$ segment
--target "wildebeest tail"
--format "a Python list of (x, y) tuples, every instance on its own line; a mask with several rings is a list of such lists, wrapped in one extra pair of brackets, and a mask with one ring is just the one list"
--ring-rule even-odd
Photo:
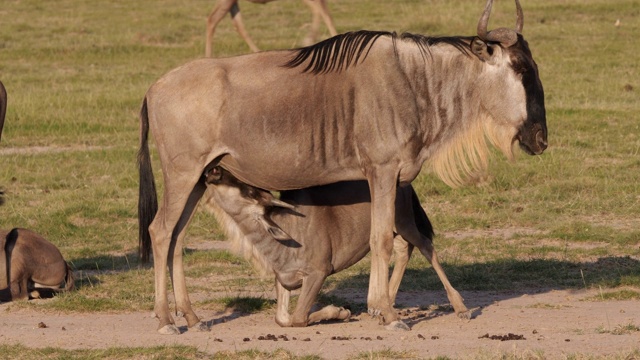
[(5, 88), (2, 82), (0, 80), (0, 138), (1, 140), (2, 131), (4, 123), (6, 113), (7, 105), (7, 93)]
[(412, 188), (412, 206), (416, 224), (420, 233), (430, 239), (433, 239), (434, 233), (432, 225), (426, 213), (422, 207), (419, 199), (417, 195)]
[(149, 123), (148, 117), (147, 100), (145, 96), (140, 114), (140, 147), (137, 158), (139, 173), (139, 196), (138, 209), (139, 231), (139, 258), (142, 263), (148, 263), (151, 250), (151, 240), (149, 230), (149, 226), (153, 220), (157, 212), (158, 207), (157, 200), (157, 195), (151, 162), (148, 143)]
[(70, 267), (68, 263), (66, 263), (66, 271), (65, 282), (64, 291), (73, 291), (75, 288), (75, 276), (74, 276), (72, 268)]

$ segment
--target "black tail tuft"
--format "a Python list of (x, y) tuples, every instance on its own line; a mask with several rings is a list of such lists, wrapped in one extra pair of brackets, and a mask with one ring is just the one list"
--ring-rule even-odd
[(140, 147), (137, 158), (140, 178), (139, 189), (138, 215), (139, 225), (139, 260), (143, 263), (148, 263), (151, 251), (151, 239), (149, 231), (149, 227), (155, 216), (158, 208), (157, 199), (157, 195), (151, 162), (148, 144), (148, 138), (149, 126), (147, 106), (147, 100), (145, 97), (140, 114)]

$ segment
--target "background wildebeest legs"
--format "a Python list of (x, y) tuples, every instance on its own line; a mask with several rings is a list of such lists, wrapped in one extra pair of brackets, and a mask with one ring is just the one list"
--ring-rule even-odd
[[(230, 13), (235, 28), (253, 52), (258, 52), (259, 48), (255, 44), (249, 35), (244, 25), (238, 3), (238, 0), (219, 0), (214, 7), (207, 20), (206, 40), (205, 49), (205, 56), (210, 57), (212, 53), (212, 45), (215, 29), (222, 19), (229, 13)], [(331, 17), (325, 0), (304, 0), (305, 4), (310, 8), (313, 15), (312, 21), (309, 33), (303, 41), (303, 45), (310, 45), (316, 41), (321, 19), (325, 23), (332, 37), (338, 35)], [(248, 0), (250, 2), (263, 4), (276, 0)]]

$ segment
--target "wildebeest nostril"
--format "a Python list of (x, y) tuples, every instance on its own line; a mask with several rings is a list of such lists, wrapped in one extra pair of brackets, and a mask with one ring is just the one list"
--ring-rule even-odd
[(541, 150), (545, 150), (546, 149), (548, 145), (547, 141), (544, 136), (544, 132), (541, 130), (540, 130), (536, 133), (536, 137), (535, 135), (537, 145), (539, 146)]

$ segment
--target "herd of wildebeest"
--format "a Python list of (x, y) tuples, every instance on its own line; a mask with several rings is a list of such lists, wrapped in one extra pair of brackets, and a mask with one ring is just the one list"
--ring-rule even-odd
[[(319, 43), (291, 50), (268, 51), (228, 58), (210, 58), (212, 37), (216, 25), (228, 11), (251, 50), (258, 51), (242, 26), (237, 0), (220, 0), (207, 20), (206, 58), (192, 61), (167, 73), (150, 87), (144, 98), (140, 114), (139, 187), (139, 252), (141, 263), (153, 259), (155, 279), (155, 310), (161, 334), (180, 334), (168, 303), (167, 272), (172, 282), (175, 301), (174, 313), (184, 317), (191, 329), (209, 330), (194, 312), (188, 297), (182, 257), (185, 231), (201, 199), (243, 255), (263, 270), (274, 274), (277, 297), (276, 323), (282, 326), (303, 326), (323, 320), (347, 320), (351, 315), (348, 309), (330, 305), (316, 311), (311, 310), (326, 277), (355, 264), (371, 251), (371, 269), (367, 301), (368, 311), (390, 329), (408, 330), (393, 307), (404, 271), (415, 246), (425, 256), (439, 276), (456, 313), (465, 319), (471, 316), (459, 293), (452, 287), (438, 261), (433, 245), (433, 228), (411, 184), (425, 164), (448, 185), (457, 186), (486, 171), (489, 142), (512, 160), (515, 142), (529, 155), (539, 155), (547, 148), (547, 131), (543, 89), (535, 62), (523, 35), (523, 10), (516, 0), (516, 28), (486, 29), (494, 0), (487, 0), (474, 36), (433, 37), (406, 33), (356, 31), (337, 35), (324, 0), (304, 0), (314, 12), (311, 38), (322, 18), (333, 36)], [(74, 289), (73, 272), (56, 247), (33, 231), (18, 228), (0, 232), (0, 301), (34, 298)], [(148, 146), (149, 131), (154, 138), (162, 168), (164, 191), (162, 202), (158, 202)], [(7, 105), (7, 93), (0, 82), (0, 135)], [(288, 310), (291, 290), (302, 289), (293, 315)], [(396, 256), (392, 275), (388, 273), (392, 253)], [(272, 0), (249, 0), (263, 4)]]

